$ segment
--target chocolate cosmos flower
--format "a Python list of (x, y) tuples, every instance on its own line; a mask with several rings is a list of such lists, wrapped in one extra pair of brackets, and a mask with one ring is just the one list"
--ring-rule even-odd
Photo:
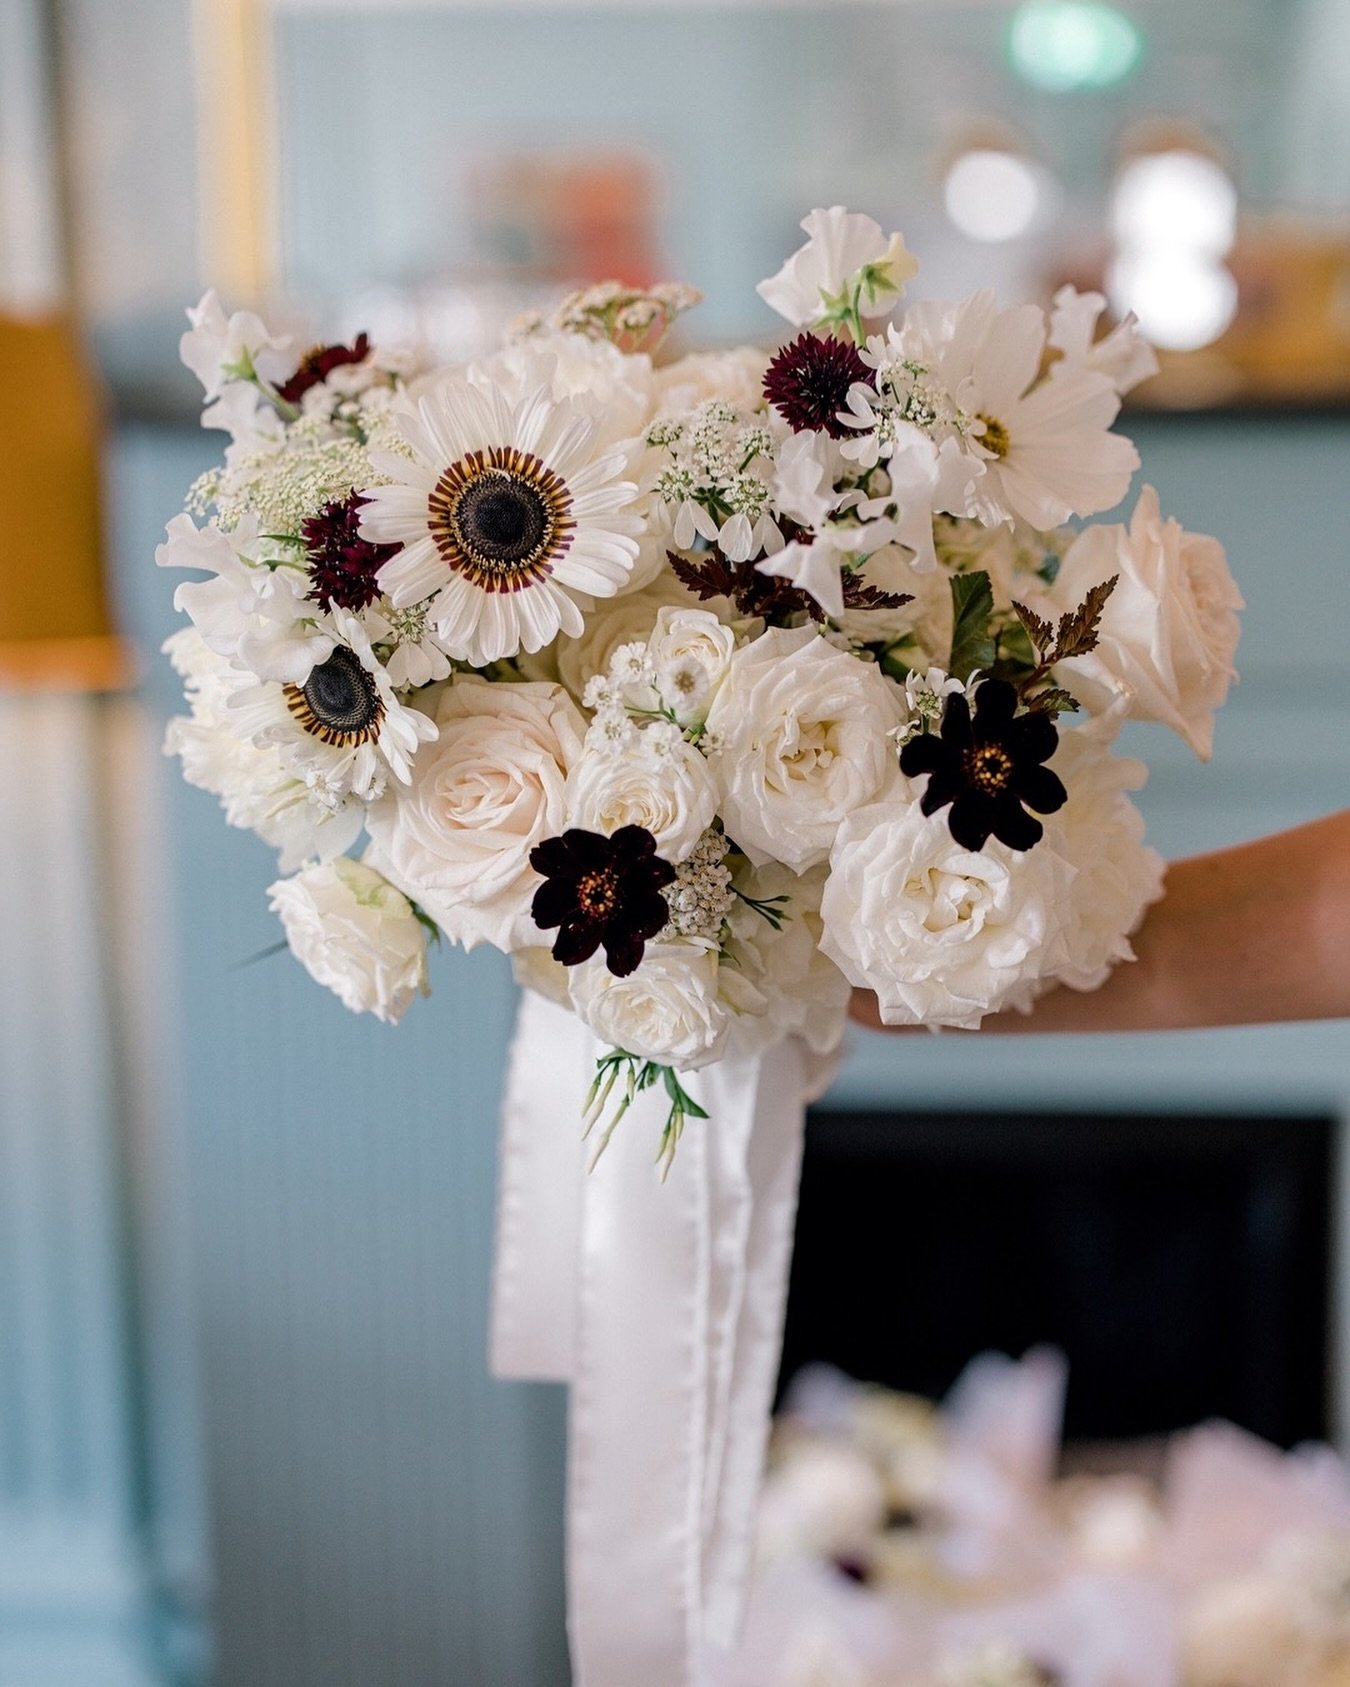
[(977, 689), (973, 720), (967, 696), (958, 693), (948, 697), (939, 736), (925, 733), (905, 743), (900, 756), (901, 770), (908, 776), (930, 775), (920, 806), (927, 816), (950, 803), (948, 823), (954, 841), (970, 851), (981, 851), (991, 834), (1011, 848), (1026, 851), (1043, 838), (1043, 825), (1025, 810), (1029, 808), (1045, 815), (1059, 810), (1068, 798), (1064, 785), (1044, 764), (1054, 753), (1059, 735), (1049, 714), (1035, 711), (1016, 716), (1017, 695), (1011, 684), (987, 679)]
[(856, 382), (868, 380), (871, 373), (852, 343), (831, 336), (823, 337), (807, 332), (779, 351), (766, 370), (762, 387), (766, 396), (795, 432), (823, 431), (833, 438), (850, 437), (853, 431), (837, 420), (839, 412), (846, 409), (849, 389)]
[(540, 928), (561, 927), (551, 950), (555, 960), (570, 967), (589, 959), (603, 943), (609, 972), (621, 978), (633, 972), (642, 960), (645, 944), (669, 922), (670, 907), (660, 890), (675, 881), (675, 867), (655, 854), (655, 838), (646, 828), (628, 824), (609, 837), (575, 827), (534, 847), (530, 856), (530, 865), (546, 879), (533, 899), (532, 914)]
[(294, 374), (277, 389), (280, 397), (288, 403), (298, 404), (305, 393), (320, 383), (337, 367), (365, 362), (370, 350), (369, 338), (362, 332), (351, 347), (339, 344), (316, 346), (305, 354)]

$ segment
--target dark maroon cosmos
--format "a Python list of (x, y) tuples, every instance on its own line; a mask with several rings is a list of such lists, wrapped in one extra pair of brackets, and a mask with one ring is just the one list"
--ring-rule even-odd
[(330, 501), (301, 525), (311, 583), (309, 595), (330, 610), (335, 606), (354, 612), (365, 608), (380, 594), (376, 576), (380, 567), (398, 552), (397, 544), (375, 544), (359, 535), (359, 523), (362, 500), (356, 492), (341, 501)]
[(823, 431), (835, 439), (851, 436), (853, 431), (838, 420), (838, 413), (846, 408), (849, 389), (854, 383), (868, 381), (871, 374), (852, 342), (805, 332), (778, 352), (764, 373), (763, 392), (795, 432)]
[(568, 967), (585, 961), (603, 944), (609, 971), (620, 978), (633, 972), (641, 962), (646, 941), (656, 936), (669, 921), (670, 908), (660, 891), (676, 879), (675, 867), (655, 854), (655, 839), (647, 829), (629, 824), (608, 837), (575, 827), (534, 847), (529, 858), (532, 867), (545, 878), (532, 903), (533, 919), (543, 929), (560, 928), (552, 948), (553, 958)]
[(1043, 838), (1044, 826), (1025, 810), (1029, 808), (1045, 815), (1059, 810), (1068, 798), (1059, 776), (1043, 765), (1057, 748), (1058, 732), (1050, 716), (1041, 710), (1016, 715), (1017, 695), (1010, 683), (990, 679), (978, 685), (973, 719), (966, 695), (954, 694), (946, 700), (940, 735), (923, 734), (904, 744), (899, 758), (902, 771), (909, 776), (930, 775), (920, 806), (927, 816), (950, 803), (949, 828), (957, 844), (978, 852), (992, 834), (1012, 849), (1027, 851)]
[(336, 368), (364, 362), (370, 351), (369, 337), (363, 331), (351, 347), (339, 344), (316, 346), (304, 355), (295, 373), (277, 388), (279, 396), (288, 403), (296, 406), (307, 391), (319, 384)]

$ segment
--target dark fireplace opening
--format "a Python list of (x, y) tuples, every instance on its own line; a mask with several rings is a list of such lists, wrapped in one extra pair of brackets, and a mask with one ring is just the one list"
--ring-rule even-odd
[(1285, 1447), (1329, 1433), (1329, 1295), (1335, 1120), (1316, 1117), (1148, 1117), (1074, 1113), (1057, 1114), (842, 1112), (820, 1109), (809, 1118), (780, 1386), (808, 1361), (826, 1360), (853, 1376), (931, 1397), (943, 1395), (971, 1356), (992, 1349), (1018, 1356), (1034, 1344), (1054, 1343), (1069, 1359), (1066, 1436), (1091, 1442), (1153, 1437), (1221, 1416)]

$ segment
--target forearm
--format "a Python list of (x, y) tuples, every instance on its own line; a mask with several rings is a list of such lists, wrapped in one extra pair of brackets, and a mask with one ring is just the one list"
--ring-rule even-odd
[[(1163, 900), (1150, 911), (1134, 941), (1138, 960), (1120, 965), (1100, 991), (1084, 993), (1058, 988), (1042, 999), (1030, 1015), (1010, 1013), (986, 1021), (983, 1030), (1005, 1032), (1090, 1032), (1195, 1028), (1350, 1016), (1350, 815), (1349, 811), (1283, 834), (1175, 863), (1168, 870)], [(879, 1025), (874, 998), (859, 992), (854, 1014), (865, 1023)]]

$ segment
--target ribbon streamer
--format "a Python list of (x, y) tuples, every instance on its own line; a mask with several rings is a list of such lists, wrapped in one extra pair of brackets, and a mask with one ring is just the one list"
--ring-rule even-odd
[(658, 1088), (636, 1098), (595, 1170), (588, 1175), (577, 1117), (600, 1049), (573, 1015), (527, 993), (518, 1019), (504, 1105), (492, 1341), (494, 1375), (570, 1382), (568, 1509), (568, 1618), (576, 1687), (704, 1687), (737, 1638), (747, 1590), (754, 1518), (778, 1362), (809, 1076), (798, 1044), (782, 1044), (765, 1058), (730, 1058), (683, 1081), (711, 1117), (687, 1125), (669, 1179), (661, 1184), (654, 1163), (667, 1100)]

